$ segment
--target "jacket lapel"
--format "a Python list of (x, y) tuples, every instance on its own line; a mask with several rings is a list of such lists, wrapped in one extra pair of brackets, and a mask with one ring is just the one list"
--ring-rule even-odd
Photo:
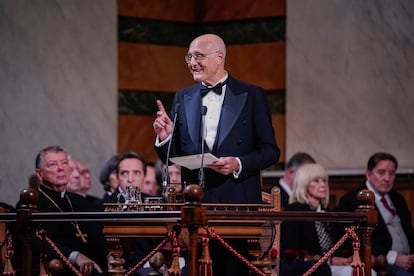
[(184, 103), (186, 118), (188, 125), (190, 137), (197, 149), (199, 142), (200, 135), (201, 117), (201, 94), (194, 90), (199, 90), (199, 86), (195, 86), (195, 88), (184, 95)]
[(247, 91), (244, 91), (236, 96), (232, 90), (231, 84), (229, 83), (226, 88), (225, 97), (220, 117), (220, 122), (219, 124), (218, 137), (215, 138), (218, 139), (217, 147), (218, 149), (228, 135), (230, 131), (234, 126), (240, 115), (242, 110), (245, 105), (245, 102), (247, 98)]

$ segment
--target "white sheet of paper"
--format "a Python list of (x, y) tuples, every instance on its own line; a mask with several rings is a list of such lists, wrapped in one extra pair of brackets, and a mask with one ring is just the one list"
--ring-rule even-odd
[[(170, 161), (174, 163), (187, 168), (191, 170), (200, 168), (201, 166), (201, 159), (202, 155), (200, 154), (196, 154), (194, 155), (190, 155), (178, 157), (170, 158)], [(210, 153), (205, 153), (204, 156), (204, 165), (210, 164), (214, 162), (215, 161), (219, 160), (217, 157)]]

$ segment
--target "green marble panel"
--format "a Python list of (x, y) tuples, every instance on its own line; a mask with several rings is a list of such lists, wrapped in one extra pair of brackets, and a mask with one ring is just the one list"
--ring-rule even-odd
[(165, 21), (139, 18), (120, 16), (118, 18), (118, 40), (125, 42), (187, 47), (193, 38), (201, 34), (208, 33), (214, 33), (220, 35), (228, 45), (235, 44), (247, 44), (263, 42), (274, 42), (285, 41), (286, 25), (286, 20), (285, 16), (253, 19), (214, 22), (196, 23), (189, 23)]

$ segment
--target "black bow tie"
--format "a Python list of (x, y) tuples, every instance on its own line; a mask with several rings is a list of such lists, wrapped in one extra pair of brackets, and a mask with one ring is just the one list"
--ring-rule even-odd
[(212, 91), (217, 94), (220, 95), (222, 94), (222, 88), (225, 84), (225, 82), (223, 83), (221, 82), (219, 83), (213, 87), (208, 87), (204, 85), (201, 85), (200, 91), (201, 95), (201, 97), (203, 97), (210, 91)]

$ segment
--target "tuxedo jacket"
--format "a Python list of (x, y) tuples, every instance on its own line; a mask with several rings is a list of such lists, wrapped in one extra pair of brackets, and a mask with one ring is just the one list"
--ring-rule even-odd
[[(414, 231), (412, 225), (410, 212), (403, 196), (395, 190), (391, 190), (388, 194), (390, 197), (400, 219), (402, 227), (408, 239), (411, 253), (413, 253), (414, 245)], [(371, 243), (373, 255), (386, 255), (392, 246), (392, 239), (380, 212), (378, 212), (378, 223), (372, 234), (372, 241)], [(352, 212), (358, 208), (357, 196), (358, 192), (363, 189), (368, 189), (365, 184), (355, 190), (347, 193), (340, 200), (336, 211)]]
[[(205, 169), (205, 177), (204, 202), (229, 203), (262, 203), (261, 190), (260, 171), (277, 162), (280, 154), (276, 141), (270, 112), (264, 92), (261, 88), (235, 79), (229, 75), (228, 77), (224, 100), (220, 116), (214, 147), (210, 150), (206, 145), (205, 149), (218, 157), (234, 156), (240, 158), (242, 165), (242, 171), (237, 179), (231, 175), (223, 175), (209, 169)], [(201, 133), (202, 117), (201, 113), (202, 101), (200, 92), (201, 82), (180, 90), (175, 94), (172, 106), (172, 111), (178, 106), (178, 117), (172, 143), (170, 156), (182, 156), (201, 153), (202, 137)], [(199, 183), (198, 177), (199, 171), (198, 169), (192, 171), (182, 168), (182, 180), (189, 184)], [(166, 160), (168, 143), (160, 147), (155, 148), (161, 160)]]

